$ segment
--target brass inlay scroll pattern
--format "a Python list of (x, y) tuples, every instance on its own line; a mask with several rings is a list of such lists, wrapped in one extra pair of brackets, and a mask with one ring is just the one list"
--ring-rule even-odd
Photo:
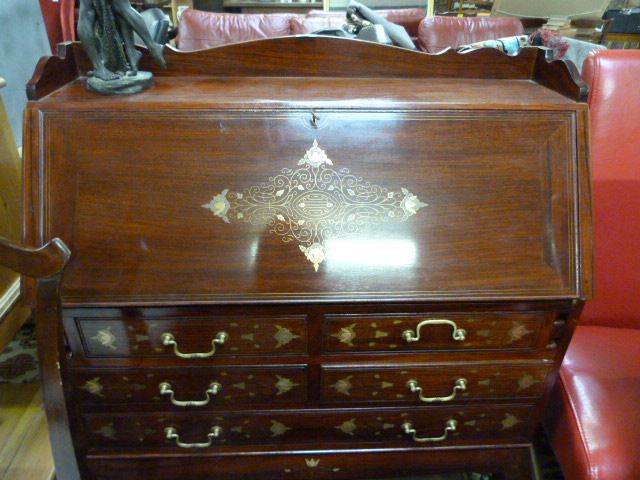
[(284, 243), (295, 242), (317, 271), (320, 264), (326, 259), (327, 249), (326, 242), (355, 235), (385, 222), (403, 222), (427, 204), (422, 202), (413, 194), (403, 187), (397, 193), (384, 187), (370, 183), (354, 175), (347, 168), (333, 169), (333, 163), (314, 139), (313, 145), (299, 162), (296, 169), (285, 168), (265, 182), (237, 191), (224, 190), (203, 206), (227, 223), (233, 220), (241, 220), (256, 225), (267, 225), (271, 233), (280, 236)]

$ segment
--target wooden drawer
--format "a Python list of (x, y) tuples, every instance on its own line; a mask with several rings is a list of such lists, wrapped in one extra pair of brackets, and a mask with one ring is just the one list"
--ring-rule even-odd
[[(227, 411), (204, 413), (142, 413), (138, 414), (88, 413), (83, 416), (91, 447), (171, 447), (178, 450), (214, 448), (218, 446), (263, 445), (312, 445), (345, 444), (357, 442), (391, 442), (403, 445), (428, 444), (446, 444), (460, 440), (489, 437), (512, 438), (523, 435), (529, 424), (531, 405), (471, 405), (452, 408), (385, 409), (315, 410), (283, 410), (268, 412)], [(169, 433), (178, 435), (171, 439), (166, 438)]]
[(529, 450), (516, 445), (496, 448), (485, 444), (480, 452), (471, 447), (459, 446), (451, 448), (424, 448), (420, 446), (410, 449), (406, 447), (395, 449), (362, 449), (346, 447), (342, 450), (306, 451), (289, 452), (275, 449), (250, 457), (233, 452), (210, 451), (204, 452), (191, 451), (160, 458), (152, 453), (133, 455), (101, 453), (88, 455), (88, 464), (93, 480), (122, 480), (122, 472), (126, 472), (126, 480), (173, 479), (206, 480), (301, 480), (318, 479), (349, 480), (364, 478), (377, 478), (381, 475), (391, 478), (424, 478), (426, 474), (446, 471), (459, 472), (463, 465), (470, 471), (486, 471), (499, 472), (509, 468), (513, 470), (530, 463)]
[(210, 408), (216, 406), (265, 402), (276, 403), (298, 402), (306, 400), (307, 373), (305, 366), (279, 366), (271, 368), (244, 367), (240, 368), (196, 369), (185, 368), (177, 369), (153, 369), (143, 370), (137, 369), (81, 372), (73, 374), (73, 382), (76, 387), (74, 392), (76, 401), (83, 403), (101, 404), (134, 403), (149, 403), (191, 409), (199, 407)]
[(344, 315), (329, 315), (325, 316), (323, 350), (327, 353), (438, 350), (467, 350), (508, 349), (526, 350), (536, 348), (541, 327), (555, 317), (555, 313), (542, 311), (522, 313), (517, 312), (457, 313), (451, 312), (416, 314)]
[(77, 323), (85, 354), (90, 357), (168, 356), (172, 357), (201, 358), (221, 356), (280, 355), (306, 354), (307, 350), (307, 316), (276, 316), (262, 317), (258, 315), (242, 317), (215, 317), (131, 320), (123, 319), (96, 319), (78, 318)]
[(491, 366), (457, 365), (444, 367), (411, 366), (379, 368), (360, 368), (326, 367), (322, 368), (321, 393), (323, 402), (331, 403), (344, 402), (411, 402), (417, 404), (436, 404), (494, 398), (537, 397), (542, 394), (550, 366), (495, 365)]

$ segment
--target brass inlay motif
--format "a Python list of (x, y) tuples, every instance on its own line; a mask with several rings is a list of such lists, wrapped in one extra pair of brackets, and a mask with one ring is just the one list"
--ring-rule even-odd
[(103, 346), (116, 350), (115, 343), (117, 339), (115, 335), (110, 331), (112, 327), (108, 327), (104, 330), (101, 330), (93, 337), (90, 338), (97, 341)]
[(354, 346), (351, 340), (355, 339), (356, 335), (354, 328), (356, 326), (356, 322), (347, 327), (341, 328), (339, 332), (330, 336), (336, 337), (341, 343), (346, 344), (350, 346)]
[(526, 389), (538, 383), (540, 383), (540, 381), (536, 379), (531, 375), (526, 373), (523, 377), (518, 380), (518, 387), (519, 385), (518, 391), (521, 391)]
[(523, 421), (516, 418), (516, 417), (511, 414), (507, 413), (504, 420), (502, 420), (502, 430), (508, 429), (513, 427), (517, 424), (522, 422)]
[(446, 422), (446, 424), (443, 435), (439, 437), (417, 437), (417, 432), (413, 428), (411, 423), (407, 422), (402, 425), (403, 432), (407, 435), (411, 435), (413, 440), (420, 443), (427, 442), (437, 442), (445, 440), (450, 432), (455, 432), (457, 428), (457, 421), (452, 419)]
[(281, 423), (274, 420), (271, 420), (272, 426), (269, 428), (272, 433), (271, 437), (276, 437), (282, 435), (287, 431), (293, 429), (290, 427), (288, 427)]
[(320, 459), (305, 459), (305, 460), (307, 467), (314, 468), (315, 468), (319, 465), (320, 461)]
[(278, 348), (289, 343), (294, 339), (299, 337), (299, 335), (295, 335), (288, 329), (279, 325), (275, 325), (277, 332), (273, 335), (277, 343), (275, 348)]
[(278, 390), (277, 395), (281, 395), (290, 391), (294, 387), (300, 385), (293, 382), (289, 379), (276, 375), (277, 380), (275, 385), (277, 390)]
[(340, 393), (350, 396), (350, 390), (352, 386), (351, 380), (352, 376), (346, 377), (348, 378), (338, 380), (334, 385), (334, 388)]
[(102, 393), (104, 388), (100, 383), (100, 376), (95, 378), (87, 381), (81, 388), (84, 389), (90, 393), (97, 396), (104, 397)]
[(514, 321), (513, 326), (509, 332), (509, 339), (507, 343), (511, 343), (520, 340), (525, 336), (533, 332), (529, 330), (523, 325), (519, 323)]
[(346, 434), (353, 436), (354, 432), (357, 428), (356, 424), (355, 423), (355, 418), (352, 419), (347, 421), (346, 421), (340, 425), (335, 427), (337, 429), (341, 431)]
[(109, 424), (102, 427), (98, 430), (97, 429), (96, 433), (108, 439), (112, 440), (116, 440), (116, 433), (117, 433), (113, 426), (113, 424)]
[(235, 192), (225, 189), (206, 204), (201, 205), (228, 224), (235, 218), (255, 225), (268, 226), (271, 233), (280, 236), (284, 243), (296, 242), (309, 261), (313, 264), (316, 271), (327, 255), (326, 241), (349, 237), (386, 222), (403, 222), (427, 204), (422, 202), (413, 194), (403, 187), (400, 192), (390, 191), (385, 187), (372, 184), (350, 173), (347, 168), (337, 170), (332, 168), (333, 163), (314, 140), (312, 146), (298, 163), (297, 169), (285, 168), (265, 182)]

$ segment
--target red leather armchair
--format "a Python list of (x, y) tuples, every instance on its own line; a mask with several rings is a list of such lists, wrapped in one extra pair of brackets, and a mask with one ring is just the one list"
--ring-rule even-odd
[(567, 480), (627, 480), (640, 479), (640, 138), (639, 134), (640, 118), (640, 50), (597, 50), (590, 53), (584, 64), (583, 77), (591, 87), (589, 101), (591, 109), (595, 242), (596, 299), (587, 304), (566, 355), (544, 419), (544, 423), (554, 451)]
[(420, 24), (418, 31), (418, 46), (421, 50), (431, 53), (437, 53), (448, 48), (454, 48), (486, 40), (492, 40), (505, 37), (523, 35), (524, 29), (521, 21), (513, 17), (463, 17), (433, 16), (425, 18)]

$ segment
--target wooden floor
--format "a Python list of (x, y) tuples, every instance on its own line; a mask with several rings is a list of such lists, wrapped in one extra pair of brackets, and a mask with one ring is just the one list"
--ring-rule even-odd
[(0, 384), (0, 480), (54, 480), (54, 470), (44, 409), (42, 403), (42, 390), (39, 383), (29, 383), (25, 384)]

